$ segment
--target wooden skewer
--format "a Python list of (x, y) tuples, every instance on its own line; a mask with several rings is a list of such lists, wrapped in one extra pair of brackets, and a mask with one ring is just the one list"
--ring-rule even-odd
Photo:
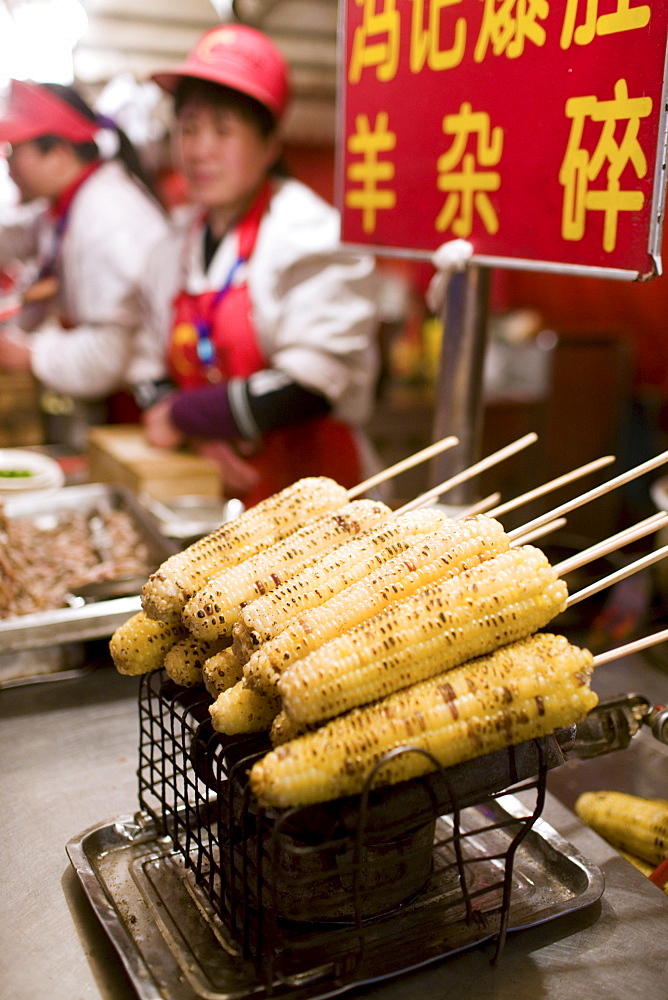
[(366, 492), (373, 487), (433, 457), (443, 451), (459, 444), (459, 439), (454, 436), (448, 436), (442, 439), (385, 469), (375, 474), (348, 491), (348, 498), (352, 499)]
[(452, 520), (462, 519), (480, 513), (487, 511), (490, 507), (497, 503), (500, 498), (500, 493), (496, 492), (458, 511), (452, 515)]
[(538, 527), (520, 538), (514, 540), (511, 544), (512, 547), (526, 544), (563, 527), (567, 523), (565, 518), (558, 518), (553, 521), (551, 521), (544, 525)]
[(623, 530), (614, 535), (583, 550), (555, 565), (555, 571), (562, 576), (630, 543), (640, 539), (668, 524), (668, 512), (662, 511), (650, 516), (633, 526)]
[(630, 481), (668, 462), (668, 450), (660, 454), (636, 467), (577, 497), (537, 517), (523, 526), (514, 529), (507, 534), (512, 538), (549, 521), (559, 516), (564, 515), (592, 500), (597, 498)]
[(650, 566), (664, 558), (668, 553), (668, 544), (660, 548), (587, 587), (569, 597), (566, 606), (569, 608), (583, 600)]
[(410, 501), (398, 510), (397, 513), (404, 513), (410, 510), (423, 506), (455, 486), (473, 477), (478, 473), (494, 465), (538, 440), (538, 435), (534, 432), (530, 432), (509, 445), (501, 449), (434, 487)]
[[(523, 544), (566, 524), (564, 514), (668, 462), (668, 450), (661, 454), (507, 533), (511, 543)], [(560, 576), (624, 545), (643, 537), (668, 523), (668, 512), (662, 511), (558, 564), (553, 568)], [(412, 500), (394, 513), (399, 514), (426, 504), (448, 490), (508, 457), (537, 440), (537, 434), (531, 432)], [(459, 443), (456, 437), (450, 435), (371, 477), (348, 491), (348, 498), (352, 498)], [(614, 456), (604, 456), (499, 506), (488, 510), (489, 516), (497, 516), (614, 461)], [(663, 559), (668, 553), (666, 545), (570, 596), (566, 606), (570, 607), (579, 602)], [(653, 636), (594, 657), (596, 666), (668, 638), (668, 629)], [(459, 517), (483, 510), (498, 499), (497, 493), (460, 512)]]
[(602, 665), (611, 661), (640, 651), (651, 646), (659, 644), (668, 638), (668, 629), (665, 629), (651, 635), (635, 640), (622, 646), (595, 655), (593, 659), (595, 667)]
[(508, 501), (488, 511), (488, 517), (498, 517), (528, 502), (586, 475), (611, 463), (615, 460), (615, 456), (604, 456), (562, 475), (518, 497)]

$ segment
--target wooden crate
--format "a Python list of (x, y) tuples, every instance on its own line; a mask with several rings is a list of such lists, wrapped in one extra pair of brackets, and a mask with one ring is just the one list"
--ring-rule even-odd
[(88, 436), (87, 456), (88, 462), (88, 477), (91, 482), (106, 482), (128, 487), (138, 495), (144, 492), (165, 502), (175, 497), (190, 495), (219, 498), (222, 493), (222, 482), (219, 469), (212, 461), (187, 451), (158, 449), (148, 445), (141, 426), (129, 425), (91, 427)]

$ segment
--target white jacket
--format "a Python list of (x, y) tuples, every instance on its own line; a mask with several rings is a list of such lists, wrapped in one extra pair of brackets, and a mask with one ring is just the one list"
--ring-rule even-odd
[[(56, 273), (61, 284), (57, 303), (48, 316), (43, 316), (31, 335), (33, 373), (42, 384), (56, 392), (87, 400), (102, 399), (116, 390), (143, 381), (160, 378), (165, 372), (160, 352), (142, 336), (138, 290), (151, 250), (167, 237), (170, 224), (150, 197), (117, 161), (109, 161), (93, 173), (75, 194), (56, 263)], [(27, 226), (0, 229), (0, 263), (37, 254), (47, 256), (54, 240), (52, 224), (44, 214)]]
[[(269, 367), (283, 371), (299, 383), (324, 395), (331, 402), (335, 416), (357, 426), (364, 423), (371, 413), (378, 370), (375, 261), (372, 256), (345, 251), (340, 245), (340, 223), (338, 211), (297, 180), (280, 181), (261, 224), (256, 245), (248, 265), (247, 278), (256, 330)], [(170, 333), (172, 299), (180, 287), (194, 294), (221, 287), (237, 255), (237, 237), (229, 234), (219, 246), (208, 273), (203, 269), (201, 227), (189, 219), (152, 254), (145, 287), (151, 325), (164, 348)]]

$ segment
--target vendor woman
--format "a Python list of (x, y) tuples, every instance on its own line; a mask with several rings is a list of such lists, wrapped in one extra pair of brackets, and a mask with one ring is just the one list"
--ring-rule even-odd
[(144, 417), (148, 438), (155, 446), (172, 447), (188, 441), (219, 464), (226, 492), (251, 504), (305, 475), (328, 475), (351, 487), (368, 473), (368, 449), (359, 430), (370, 414), (377, 372), (374, 258), (344, 251), (339, 244), (340, 222), (337, 211), (300, 182), (281, 176), (277, 168), (281, 151), (280, 128), (288, 99), (288, 67), (271, 39), (245, 26), (224, 24), (205, 33), (182, 66), (153, 78), (175, 98), (174, 163), (185, 177), (196, 212), (153, 256), (145, 285), (151, 327), (165, 341), (169, 370), (177, 389), (146, 410)]
[(122, 130), (108, 119), (100, 119), (74, 88), (14, 79), (0, 115), (0, 155), (4, 155), (26, 213), (10, 225), (0, 226), (0, 267), (17, 273), (16, 290), (30, 305), (0, 325), (0, 371), (31, 371), (52, 401), (49, 406), (70, 425), (65, 436), (82, 434), (84, 438), (66, 442), (83, 446), (88, 424), (140, 419), (130, 389), (138, 384), (157, 382), (165, 372), (162, 358), (156, 356), (151, 341), (143, 346), (140, 326), (139, 281), (153, 246), (165, 239), (170, 224), (144, 171), (138, 153)]

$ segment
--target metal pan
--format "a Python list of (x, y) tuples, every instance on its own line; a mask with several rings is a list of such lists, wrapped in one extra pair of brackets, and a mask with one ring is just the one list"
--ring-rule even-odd
[[(221, 938), (220, 928), (191, 874), (150, 821), (140, 814), (133, 817), (121, 817), (88, 830), (69, 842), (66, 850), (88, 899), (117, 952), (141, 1000), (240, 1000), (252, 996), (259, 1000), (271, 994), (283, 1000), (321, 1000), (349, 989), (380, 982), (476, 946), (495, 936), (496, 926), (465, 921), (456, 907), (447, 907), (428, 935), (423, 918), (427, 904), (440, 908), (440, 896), (445, 903), (453, 887), (439, 886), (437, 875), (424, 900), (415, 902), (415, 932), (410, 946), (405, 934), (410, 906), (401, 911), (401, 947), (372, 949), (347, 983), (330, 979), (324, 972), (322, 980), (268, 983)], [(509, 929), (515, 931), (530, 928), (596, 903), (603, 891), (603, 873), (540, 818), (523, 842), (516, 859)], [(508, 795), (498, 802), (499, 814), (522, 815), (523, 807), (514, 796)], [(489, 877), (496, 877), (493, 860), (488, 861)]]
[[(142, 580), (135, 578), (135, 594), (115, 597), (106, 595), (90, 603), (84, 602), (79, 606), (61, 608), (0, 620), (0, 654), (22, 650), (41, 649), (59, 644), (107, 637), (125, 620), (141, 608), (139, 594)], [(125, 511), (131, 518), (148, 550), (150, 563), (155, 567), (180, 547), (174, 540), (167, 539), (161, 532), (157, 521), (138, 501), (132, 492), (125, 488), (106, 484), (85, 484), (63, 488), (47, 496), (23, 497), (9, 500), (4, 504), (7, 517), (40, 517), (73, 509), (91, 515), (104, 504)]]

